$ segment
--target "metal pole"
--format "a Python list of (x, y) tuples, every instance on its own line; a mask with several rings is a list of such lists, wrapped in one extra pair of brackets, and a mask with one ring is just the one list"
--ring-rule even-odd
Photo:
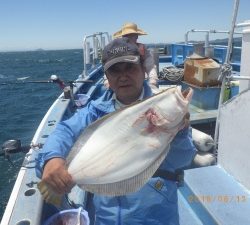
[(98, 40), (95, 34), (93, 37), (93, 53), (94, 51), (93, 58), (93, 65), (97, 64), (96, 63), (97, 58), (98, 60)]
[[(95, 65), (98, 58), (98, 47), (103, 48), (105, 44), (105, 36), (102, 35), (106, 35), (108, 44), (111, 40), (111, 38), (108, 33), (109, 32), (99, 32), (94, 34), (85, 36), (83, 42), (83, 53), (84, 61), (83, 59), (84, 69), (82, 75), (79, 76), (81, 79), (88, 76), (87, 64), (90, 63), (91, 63), (91, 59), (93, 60), (92, 64)], [(86, 40), (92, 38), (92, 46), (93, 50), (94, 51), (90, 52), (91, 47), (91, 43)], [(96, 36), (100, 36), (100, 43), (98, 37)], [(91, 57), (92, 55), (92, 59)]]
[(232, 50), (232, 46), (234, 31), (236, 23), (237, 15), (239, 5), (239, 1), (241, 0), (235, 0), (234, 7), (233, 17), (231, 26), (230, 35), (229, 33), (228, 47), (227, 51), (226, 58), (225, 62), (228, 63), (229, 63), (230, 59), (231, 52)]
[(87, 36), (85, 36), (83, 42), (83, 66), (84, 64), (83, 76), (81, 76), (81, 80), (84, 76), (85, 78), (87, 75), (86, 60), (86, 42)]
[(185, 33), (185, 43), (187, 46), (188, 42), (188, 37), (189, 31)]
[[(227, 52), (225, 62), (227, 64), (229, 64), (231, 51), (232, 48), (233, 36), (236, 23), (237, 14), (240, 0), (235, 0), (234, 3), (233, 15), (232, 19), (231, 28), (229, 36)], [(223, 98), (225, 89), (226, 77), (222, 77), (222, 82), (220, 94), (219, 101), (217, 117), (216, 123), (214, 140), (215, 142), (215, 151), (217, 151), (218, 145), (219, 130), (220, 118), (220, 108), (223, 102)]]

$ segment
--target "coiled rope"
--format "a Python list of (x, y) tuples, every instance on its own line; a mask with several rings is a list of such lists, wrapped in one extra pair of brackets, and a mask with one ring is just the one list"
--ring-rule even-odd
[(217, 79), (221, 81), (224, 79), (222, 78), (226, 78), (229, 79), (231, 75), (232, 71), (232, 66), (229, 64), (226, 63), (222, 65), (220, 71), (221, 72), (219, 78)]
[(175, 82), (182, 80), (183, 76), (183, 71), (185, 70), (181, 68), (177, 68), (173, 66), (167, 66), (169, 67), (165, 67), (161, 70), (163, 71), (160, 71), (159, 75), (159, 79), (166, 80), (170, 81)]

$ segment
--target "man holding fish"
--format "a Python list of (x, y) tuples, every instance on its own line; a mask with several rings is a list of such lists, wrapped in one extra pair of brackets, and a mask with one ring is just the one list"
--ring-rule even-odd
[[(137, 45), (129, 42), (128, 38), (116, 38), (103, 49), (103, 65), (110, 87), (99, 99), (90, 102), (87, 106), (80, 110), (71, 119), (59, 123), (55, 130), (48, 138), (38, 158), (37, 168), (38, 176), (42, 178), (42, 182), (48, 185), (55, 193), (60, 194), (68, 193), (75, 184), (86, 190), (94, 193), (95, 225), (130, 224), (152, 224), (166, 225), (170, 224), (179, 225), (177, 198), (178, 176), (177, 171), (186, 167), (190, 164), (195, 154), (195, 148), (192, 142), (190, 130), (184, 121), (188, 108), (188, 104), (191, 99), (191, 90), (182, 95), (179, 88), (173, 89), (168, 92), (149, 98), (152, 94), (152, 90), (144, 80), (145, 74), (143, 63)], [(79, 172), (79, 164), (84, 168)], [(95, 153), (91, 155), (92, 148)], [(88, 156), (90, 160), (84, 161)], [(163, 107), (168, 108), (163, 112)], [(133, 104), (139, 101), (142, 103)], [(110, 116), (104, 116), (110, 113)]]

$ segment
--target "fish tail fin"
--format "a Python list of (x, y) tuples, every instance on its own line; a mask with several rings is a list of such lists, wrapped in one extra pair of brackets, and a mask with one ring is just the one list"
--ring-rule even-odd
[(48, 184), (43, 181), (40, 181), (37, 185), (38, 188), (41, 194), (42, 195), (45, 202), (48, 203), (52, 204), (56, 206), (60, 206), (62, 202), (63, 195), (58, 194), (53, 191), (52, 188), (50, 188)]
[(191, 101), (193, 94), (193, 89), (189, 87), (190, 88), (185, 89), (182, 93), (183, 97), (189, 102)]

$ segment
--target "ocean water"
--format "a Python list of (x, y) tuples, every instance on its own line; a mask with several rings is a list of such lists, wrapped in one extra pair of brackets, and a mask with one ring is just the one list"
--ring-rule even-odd
[[(8, 83), (17, 81), (18, 78), (29, 77), (23, 81), (48, 80), (52, 74), (56, 74), (65, 81), (70, 81), (76, 79), (83, 69), (83, 56), (81, 48), (74, 50), (35, 51), (19, 52), (0, 52), (0, 139), (0, 146), (5, 141), (11, 139), (20, 139), (23, 145), (29, 145), (37, 128), (43, 117), (53, 102), (62, 92), (57, 85), (52, 83), (35, 83), (8, 84)], [(24, 153), (19, 153), (10, 157), (14, 165), (13, 167), (5, 158), (0, 157), (0, 221), (1, 219), (16, 178), (24, 157)]]

